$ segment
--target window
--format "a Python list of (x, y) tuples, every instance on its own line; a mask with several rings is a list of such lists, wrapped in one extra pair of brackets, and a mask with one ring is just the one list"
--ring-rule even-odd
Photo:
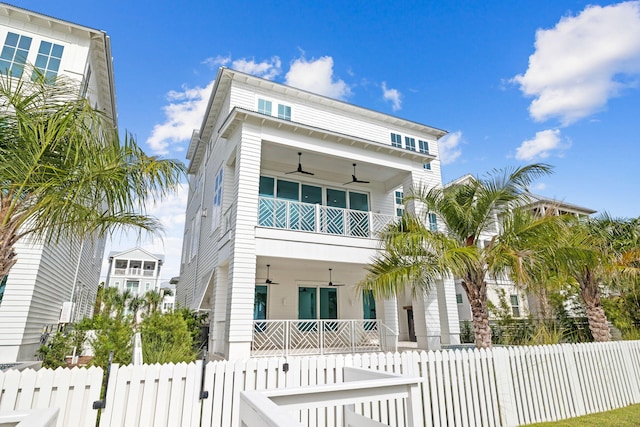
[(262, 99), (258, 99), (258, 112), (262, 114), (269, 115), (273, 114), (272, 113), (272, 103), (273, 102)]
[(3, 296), (6, 288), (6, 284), (8, 276), (9, 275), (5, 275), (5, 276), (0, 283), (0, 303), (2, 302)]
[(278, 104), (278, 118), (291, 121), (291, 107), (286, 105)]
[(404, 191), (395, 191), (395, 201), (396, 215), (400, 217), (403, 216), (404, 212), (403, 197), (404, 199), (403, 192)]
[(200, 207), (196, 212), (196, 217), (191, 221), (192, 227), (191, 253), (190, 259), (192, 259), (197, 255), (199, 248), (199, 243), (201, 220), (202, 216), (200, 212)]
[(407, 137), (405, 137), (405, 147), (407, 150), (416, 151), (415, 138)]
[(426, 141), (420, 140), (418, 141), (419, 145), (419, 152), (428, 154), (429, 153), (428, 142)]
[(436, 214), (432, 213), (429, 213), (428, 215), (429, 225), (429, 229), (432, 231), (436, 231), (438, 230), (437, 219)]
[(456, 294), (456, 300), (457, 304), (462, 304), (463, 302), (462, 294)]
[(512, 313), (514, 317), (520, 317), (520, 315), (519, 300), (518, 295), (514, 294), (510, 295), (510, 300), (512, 309)]
[(138, 294), (139, 284), (139, 282), (137, 281), (133, 281), (127, 280), (126, 283), (126, 289), (130, 291), (131, 293), (135, 295)]
[[(35, 63), (35, 68), (40, 71), (48, 82), (54, 82), (57, 76), (64, 48), (63, 46), (42, 40)], [(35, 69), (31, 79), (37, 79), (38, 74)]]
[(391, 145), (394, 147), (402, 147), (402, 142), (401, 135), (393, 133), (391, 133)]
[(7, 35), (2, 51), (0, 54), (0, 73), (18, 78), (22, 76), (28, 53), (32, 40), (32, 38), (10, 32)]
[(212, 230), (216, 229), (220, 226), (221, 220), (222, 199), (223, 191), (223, 167), (221, 167), (217, 173), (215, 178), (213, 200), (211, 216), (212, 226)]
[(431, 164), (429, 163), (424, 163), (423, 166), (423, 168), (427, 170), (431, 170)]

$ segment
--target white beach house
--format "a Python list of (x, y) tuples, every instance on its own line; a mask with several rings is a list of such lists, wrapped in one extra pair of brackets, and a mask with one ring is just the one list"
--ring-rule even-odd
[[(70, 244), (44, 244), (25, 238), (16, 244), (17, 262), (0, 286), (0, 362), (14, 362), (18, 360), (32, 360), (40, 344), (43, 327), (57, 324), (61, 317), (63, 303), (67, 302), (65, 317), (91, 315), (98, 284), (105, 241)], [(38, 68), (49, 77), (63, 75), (76, 80), (82, 94), (91, 100), (91, 104), (102, 111), (115, 122), (117, 117), (110, 40), (104, 32), (9, 5), (0, 2), (0, 73), (21, 76), (24, 64), (30, 64)]]
[[(375, 234), (396, 218), (402, 207), (399, 192), (417, 185), (438, 186), (442, 185), (437, 140), (447, 133), (439, 129), (339, 101), (229, 69), (220, 68), (201, 127), (193, 134), (187, 154), (190, 182), (181, 268), (176, 301), (196, 309), (211, 312), (210, 351), (230, 359), (263, 354), (300, 354), (337, 351), (368, 351), (392, 346), (397, 339), (406, 340), (415, 337), (421, 348), (439, 348), (441, 344), (459, 343), (459, 329), (454, 280), (442, 280), (431, 294), (412, 300), (409, 296), (377, 301), (357, 291), (355, 285), (365, 277), (366, 268), (380, 244)], [(433, 215), (430, 226), (439, 226)]]

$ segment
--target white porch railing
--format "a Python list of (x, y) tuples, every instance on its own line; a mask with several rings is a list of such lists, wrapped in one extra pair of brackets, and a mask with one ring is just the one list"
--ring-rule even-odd
[(422, 402), (419, 385), (424, 381), (419, 377), (413, 378), (379, 371), (350, 367), (343, 367), (344, 382), (340, 384), (329, 384), (307, 387), (240, 392), (239, 424), (248, 427), (300, 427), (311, 424), (292, 417), (291, 411), (306, 411), (310, 409), (342, 408), (343, 416), (343, 426), (378, 427), (385, 425), (363, 414), (362, 407), (391, 399), (404, 401), (403, 412), (396, 415), (400, 425), (409, 426), (423, 426)]
[(356, 237), (373, 238), (389, 224), (395, 220), (396, 216), (379, 214), (367, 211), (361, 211), (304, 203), (260, 197), (258, 208), (258, 225), (262, 227), (275, 228)]
[(252, 356), (302, 355), (391, 351), (395, 351), (397, 344), (397, 334), (378, 320), (367, 320), (355, 319), (353, 320), (255, 320), (253, 326)]

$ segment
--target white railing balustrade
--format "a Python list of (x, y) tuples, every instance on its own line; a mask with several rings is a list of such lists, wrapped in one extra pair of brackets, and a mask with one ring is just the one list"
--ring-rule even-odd
[(396, 216), (386, 215), (365, 211), (361, 211), (325, 206), (317, 204), (311, 204), (260, 197), (258, 208), (258, 225), (263, 227), (302, 231), (355, 237), (374, 238), (389, 224), (396, 220)]
[(295, 355), (300, 355), (395, 351), (397, 340), (397, 333), (392, 331), (378, 320), (369, 320), (354, 319), (350, 320), (254, 320), (252, 347), (252, 356)]
[[(422, 404), (422, 397), (420, 393), (420, 385), (424, 379), (417, 377), (408, 377), (374, 370), (349, 367), (343, 367), (343, 383), (319, 385), (312, 387), (273, 389), (261, 391), (240, 391), (239, 425), (246, 427), (301, 427), (309, 424), (300, 422), (297, 418), (301, 418), (307, 411), (316, 409), (320, 412), (326, 409), (337, 408), (342, 417), (342, 426), (376, 427), (386, 425), (380, 422), (380, 413), (364, 415), (361, 409), (377, 405), (390, 399), (398, 400), (405, 403), (399, 406), (404, 409), (395, 416), (399, 424), (406, 427), (423, 425)], [(298, 417), (294, 417), (295, 412), (301, 412)]]

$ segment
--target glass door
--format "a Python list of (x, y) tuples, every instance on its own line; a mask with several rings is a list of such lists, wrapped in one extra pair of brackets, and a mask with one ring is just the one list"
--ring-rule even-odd
[(301, 201), (303, 204), (299, 205), (300, 209), (299, 215), (301, 220), (300, 225), (300, 229), (307, 231), (316, 231), (316, 205), (322, 205), (322, 188), (320, 187), (306, 184), (302, 184), (301, 193)]
[[(254, 293), (254, 305), (253, 320), (267, 320), (267, 297), (268, 287), (263, 285), (256, 285)], [(259, 332), (263, 332), (266, 328), (266, 323), (262, 322), (260, 323), (255, 323), (255, 331)]]
[(347, 205), (346, 192), (342, 190), (330, 189), (326, 189), (326, 217), (324, 223), (325, 232), (333, 234), (344, 234), (344, 217)]
[(349, 235), (360, 237), (369, 237), (369, 218), (368, 213), (369, 209), (368, 200), (368, 194), (349, 191)]
[[(300, 219), (297, 204), (299, 201), (299, 183), (295, 182), (278, 179), (276, 196), (279, 200), (277, 205), (276, 218), (276, 227), (288, 229), (300, 229)], [(285, 201), (290, 201), (295, 203), (288, 203)]]

